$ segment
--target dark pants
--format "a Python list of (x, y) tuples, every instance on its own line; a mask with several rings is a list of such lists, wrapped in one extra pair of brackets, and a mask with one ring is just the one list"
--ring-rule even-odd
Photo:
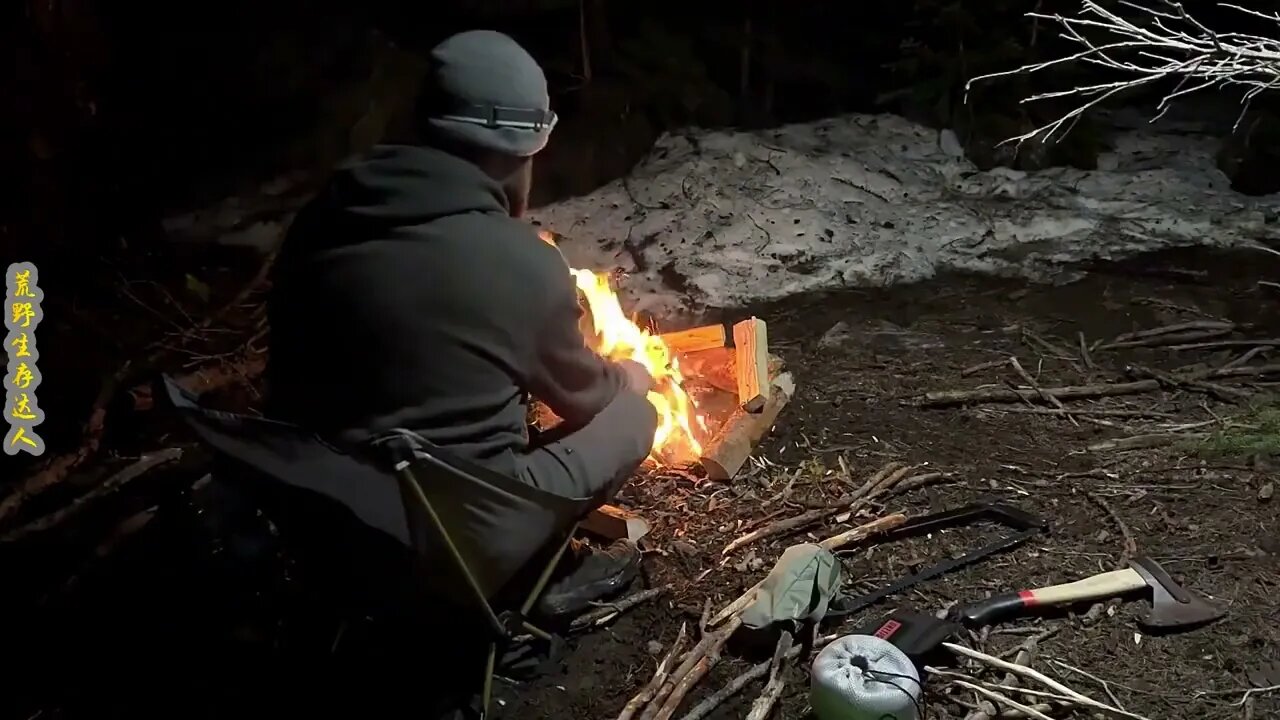
[(590, 421), (578, 426), (564, 423), (535, 437), (531, 450), (519, 458), (517, 478), (543, 491), (570, 498), (592, 498), (594, 508), (609, 501), (650, 453), (656, 427), (656, 412), (646, 399), (631, 392), (624, 391)]

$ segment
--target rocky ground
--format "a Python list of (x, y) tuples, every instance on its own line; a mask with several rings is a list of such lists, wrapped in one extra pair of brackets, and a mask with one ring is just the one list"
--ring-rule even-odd
[[(1280, 335), (1273, 288), (1258, 285), (1271, 259), (1259, 254), (1225, 256), (1202, 251), (1162, 254), (1119, 265), (1100, 265), (1083, 281), (1057, 288), (989, 278), (950, 276), (913, 286), (797, 298), (752, 310), (769, 320), (771, 345), (798, 378), (799, 390), (749, 468), (731, 484), (701, 482), (688, 473), (655, 472), (638, 479), (619, 500), (654, 523), (646, 542), (647, 583), (671, 590), (572, 640), (568, 657), (554, 672), (526, 685), (499, 687), (499, 717), (611, 719), (649, 678), (684, 622), (694, 631), (706, 603), (721, 607), (763, 576), (787, 544), (823, 538), (887, 512), (916, 514), (994, 497), (1048, 520), (1051, 532), (1003, 555), (935, 580), (823, 628), (822, 633), (850, 632), (900, 606), (931, 612), (1001, 591), (1053, 584), (1109, 570), (1136, 553), (1151, 556), (1185, 586), (1229, 604), (1227, 619), (1193, 632), (1157, 637), (1140, 634), (1134, 619), (1146, 606), (1141, 598), (1020, 620), (962, 640), (995, 656), (1040, 637), (1030, 665), (1098, 699), (1148, 718), (1265, 718), (1280, 713), (1280, 691), (1280, 672), (1280, 513), (1270, 457), (1279, 444), (1274, 413), (1264, 407), (1274, 378), (1256, 374), (1174, 385), (1164, 372), (1267, 364), (1267, 343)], [(284, 618), (296, 612), (287, 572), (274, 559), (240, 566), (226, 558), (274, 555), (247, 547), (271, 538), (213, 522), (189, 482), (204, 469), (197, 453), (122, 490), (112, 519), (52, 540), (34, 532), (13, 571), (10, 618), (38, 618), (89, 630), (63, 631), (15, 679), (9, 716), (31, 718), (150, 716), (161, 690), (180, 690), (193, 717), (243, 717), (249, 691), (273, 687)], [(841, 554), (852, 590), (870, 590), (992, 538), (997, 529), (981, 525), (890, 544), (863, 543)], [(749, 545), (722, 558), (724, 544), (748, 531), (837, 500), (890, 461), (944, 474), (937, 483), (885, 498), (845, 522), (820, 523)], [(1162, 376), (1158, 388), (1129, 395), (1067, 400), (1069, 414), (1051, 414), (1041, 400), (928, 407), (927, 392), (1028, 384), (1008, 362), (1011, 355), (1042, 388), (1095, 385)], [(181, 678), (157, 688), (153, 677), (96, 697), (85, 681), (134, 648), (183, 647)], [(732, 646), (675, 713), (676, 718), (762, 658)], [(1210, 338), (1185, 335), (1173, 345), (1104, 347), (1119, 335), (1190, 322), (1227, 330)], [(938, 678), (925, 695), (930, 718), (965, 718), (979, 698)], [(788, 666), (777, 717), (807, 718), (807, 657)], [(129, 440), (116, 438), (118, 462), (174, 444), (161, 422)], [(764, 683), (753, 682), (705, 717), (743, 718)], [(12, 642), (41, 644), (34, 632), (51, 624), (15, 620)], [(236, 668), (209, 675), (202, 665), (222, 657), (241, 658)], [(1151, 434), (1131, 449), (1108, 441)], [(1054, 708), (1049, 717), (1088, 717)], [(439, 660), (449, 648), (430, 648)]]

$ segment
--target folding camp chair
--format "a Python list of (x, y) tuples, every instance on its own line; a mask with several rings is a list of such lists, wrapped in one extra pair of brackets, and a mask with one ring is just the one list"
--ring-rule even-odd
[[(412, 432), (397, 429), (350, 453), (295, 425), (202, 408), (192, 395), (165, 376), (161, 393), (224, 463), (275, 484), (309, 492), (339, 504), (363, 524), (389, 536), (418, 555), (421, 568), (434, 578), (459, 581), (465, 608), (476, 613), (490, 632), (481, 696), (481, 718), (488, 714), (499, 649), (523, 634), (553, 643), (554, 636), (530, 622), (528, 615), (573, 536), (577, 519), (585, 515), (591, 500), (560, 497), (450, 456)], [(494, 603), (531, 562), (544, 556), (549, 559), (516, 609), (500, 609)]]

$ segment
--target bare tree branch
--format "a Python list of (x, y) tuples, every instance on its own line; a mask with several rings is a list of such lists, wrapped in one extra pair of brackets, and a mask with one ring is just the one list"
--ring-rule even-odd
[(1190, 15), (1179, 1), (1167, 0), (1144, 0), (1143, 4), (1125, 1), (1118, 4), (1129, 11), (1124, 15), (1104, 8), (1094, 0), (1083, 0), (1081, 8), (1075, 15), (1028, 13), (1028, 17), (1055, 24), (1061, 28), (1060, 36), (1084, 49), (1063, 57), (973, 78), (966, 85), (966, 97), (975, 82), (1034, 73), (1081, 62), (1124, 74), (1124, 79), (1034, 95), (1021, 100), (1022, 104), (1052, 99), (1072, 98), (1081, 101), (1077, 107), (1052, 122), (1002, 142), (1020, 144), (1035, 137), (1045, 141), (1061, 131), (1064, 135), (1085, 112), (1120, 92), (1174, 79), (1178, 84), (1159, 101), (1155, 120), (1164, 115), (1178, 98), (1208, 88), (1244, 87), (1242, 114), (1258, 94), (1280, 86), (1280, 13), (1269, 14), (1227, 3), (1219, 6), (1277, 25), (1276, 39), (1238, 32), (1215, 32)]

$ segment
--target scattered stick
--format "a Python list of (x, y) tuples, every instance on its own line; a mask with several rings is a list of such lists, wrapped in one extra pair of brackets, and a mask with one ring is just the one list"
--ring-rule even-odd
[(1021, 704), (1002, 694), (963, 680), (954, 679), (951, 681), (957, 685), (973, 691), (995, 702), (1018, 711), (1029, 717), (1039, 720), (1054, 720), (1053, 718), (1028, 706)]
[[(1053, 627), (1028, 638), (1016, 648), (1016, 656), (1012, 662), (1016, 665), (1023, 666), (1029, 666), (1039, 642), (1058, 632), (1059, 627)], [(963, 720), (996, 720), (996, 717), (983, 710), (978, 710), (966, 716)], [(1007, 672), (1001, 682), (1003, 689), (1013, 689), (1017, 684), (1017, 676), (1011, 672)]]
[(1137, 720), (1150, 720), (1142, 716), (1115, 708), (1082, 694), (1035, 670), (1006, 661), (954, 643), (946, 642), (942, 646), (955, 653), (976, 660), (993, 667), (1011, 672), (1024, 679), (1036, 681), (1052, 690), (1067, 696), (1077, 703), (1099, 710)]
[(1117, 336), (1111, 341), (1099, 347), (1103, 348), (1146, 339), (1166, 336), (1174, 334), (1198, 331), (1205, 332), (1224, 331), (1228, 332), (1232, 331), (1237, 327), (1234, 323), (1218, 320), (1194, 320), (1154, 328), (1126, 333)]
[(659, 663), (650, 682), (628, 701), (618, 716), (616, 720), (631, 720), (639, 710), (653, 698), (660, 687), (664, 684), (674, 662), (683, 648), (687, 635), (687, 623), (682, 623), (675, 640), (666, 654)]
[[(1029, 402), (1040, 396), (1034, 389), (1012, 389), (993, 386), (968, 390), (937, 391), (926, 393), (916, 404), (925, 407), (942, 407), (974, 403), (1008, 403)], [(1158, 390), (1162, 384), (1156, 379), (1144, 379), (1130, 382), (1046, 388), (1040, 390), (1061, 400), (1088, 399), (1137, 394)], [(1263, 365), (1212, 369), (1182, 376), (1171, 375), (1179, 380), (1201, 380), (1215, 378), (1258, 376), (1280, 373), (1280, 364)]]
[(1280, 346), (1280, 339), (1269, 339), (1267, 340), (1223, 340), (1202, 342), (1171, 346), (1169, 349), (1175, 351), (1228, 348), (1235, 347), (1272, 348)]
[(872, 499), (888, 491), (908, 474), (914, 467), (895, 462), (886, 465), (854, 493), (841, 498), (830, 506), (812, 510), (774, 522), (739, 537), (728, 543), (722, 551), (722, 556), (726, 556), (736, 550), (762, 539), (786, 533), (844, 512), (854, 513), (861, 509)]
[[(767, 676), (773, 663), (771, 659), (756, 664), (730, 681), (718, 691), (709, 696), (684, 715), (680, 720), (702, 720), (727, 700), (735, 695), (751, 682)], [(819, 649), (842, 635), (838, 633), (816, 638), (811, 649)], [(805, 648), (801, 645), (793, 644), (784, 656), (787, 661), (795, 660)]]
[(1098, 409), (1094, 410), (1082, 409), (1067, 409), (1032, 407), (1012, 407), (996, 409), (983, 409), (987, 412), (1023, 414), (1060, 415), (1072, 414), (1082, 418), (1089, 417), (1155, 418), (1160, 419), (1170, 419), (1175, 416), (1163, 412), (1144, 410), (1122, 409)]
[(1131, 365), (1128, 370), (1136, 376), (1155, 379), (1170, 389), (1177, 389), (1182, 388), (1204, 392), (1227, 402), (1235, 402), (1252, 396), (1249, 392), (1206, 381), (1198, 377), (1203, 373), (1193, 373), (1185, 377), (1176, 377), (1169, 373), (1138, 365)]
[[(1066, 412), (1064, 405), (1058, 398), (1045, 392), (1036, 381), (1025, 369), (1016, 357), (1009, 357), (1009, 363), (1015, 371), (1037, 394), (1043, 400), (1057, 409)], [(1074, 424), (1078, 426), (1077, 421), (1069, 413), (1065, 416)]]
[(1009, 360), (1001, 359), (984, 362), (964, 369), (960, 373), (960, 377), (966, 377), (984, 371), (998, 368), (1008, 363)]
[(652, 715), (648, 714), (657, 704), (656, 698), (647, 711), (641, 716), (641, 720), (670, 720), (689, 691), (719, 662), (722, 649), (728, 640), (741, 624), (741, 618), (734, 618), (719, 631), (706, 634), (703, 639), (686, 657), (679, 668), (668, 678), (664, 686), (671, 686), (662, 705)]
[(790, 632), (782, 631), (773, 656), (769, 676), (769, 680), (761, 694), (754, 701), (745, 720), (765, 720), (773, 709), (786, 683), (783, 671), (786, 661), (786, 657), (794, 641)]
[(1106, 499), (1094, 492), (1090, 492), (1086, 495), (1106, 513), (1119, 530), (1124, 541), (1122, 554), (1117, 566), (1119, 568), (1127, 567), (1129, 560), (1139, 552), (1132, 532), (1113, 507)]
[(574, 619), (570, 624), (570, 630), (583, 630), (589, 628), (599, 627), (613, 620), (623, 613), (670, 590), (673, 585), (668, 584), (645, 590), (633, 594), (616, 602), (603, 604), (599, 607)]
[(179, 448), (169, 448), (149, 455), (145, 455), (57, 511), (26, 524), (0, 536), (0, 543), (15, 542), (34, 533), (41, 532), (60, 525), (82, 512), (90, 503), (115, 491), (154, 468), (177, 461), (183, 456), (183, 450)]
[[(883, 517), (822, 541), (820, 545), (826, 549), (832, 551), (902, 525), (907, 519), (904, 514), (900, 513)], [(753, 602), (757, 591), (762, 584), (762, 580), (727, 605), (712, 618), (708, 624), (713, 627), (740, 612)]]
[(1139, 449), (1146, 449), (1171, 445), (1181, 441), (1198, 439), (1202, 439), (1205, 435), (1201, 433), (1152, 433), (1107, 440), (1088, 445), (1087, 450), (1091, 452), (1120, 452)]
[(1232, 328), (1216, 329), (1148, 337), (1122, 342), (1111, 342), (1100, 345), (1096, 349), (1102, 350), (1143, 347), (1156, 347), (1187, 344), (1205, 341), (1232, 333)]
[(1079, 353), (1086, 367), (1091, 370), (1096, 369), (1096, 366), (1093, 361), (1084, 336), (1083, 332), (1078, 332), (1077, 334)]

